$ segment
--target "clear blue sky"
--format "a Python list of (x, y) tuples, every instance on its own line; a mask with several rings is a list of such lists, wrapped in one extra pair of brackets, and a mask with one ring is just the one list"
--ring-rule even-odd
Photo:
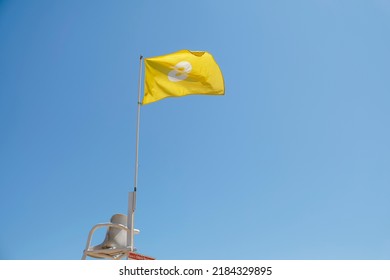
[(90, 228), (97, 223), (107, 222), (112, 214), (127, 212), (127, 192), (133, 189), (138, 67), (139, 55), (156, 56), (184, 49), (210, 51), (220, 65), (226, 84), (226, 96), (192, 96), (165, 100), (143, 107), (141, 112), (140, 161), (136, 225), (142, 232), (135, 240), (139, 252), (161, 259), (390, 259), (390, 253), (390, 66), (390, 2), (385, 0), (173, 1), (18, 1), (2, 0), (0, 7), (0, 259), (80, 259)]

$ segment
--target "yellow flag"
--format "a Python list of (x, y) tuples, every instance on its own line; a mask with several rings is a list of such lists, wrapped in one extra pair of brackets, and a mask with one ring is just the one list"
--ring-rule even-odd
[(168, 97), (178, 97), (193, 94), (220, 95), (224, 95), (224, 82), (222, 74), (219, 67), (210, 53), (201, 51), (194, 51), (182, 50), (171, 54), (145, 59), (145, 77), (144, 96), (142, 104), (148, 104), (162, 99)]

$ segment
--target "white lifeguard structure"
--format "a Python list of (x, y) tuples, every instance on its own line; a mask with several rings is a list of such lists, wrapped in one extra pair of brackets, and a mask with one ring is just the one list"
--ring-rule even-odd
[[(127, 236), (130, 232), (130, 230), (127, 226), (127, 216), (123, 214), (116, 214), (111, 217), (110, 223), (103, 223), (95, 225), (90, 231), (87, 242), (86, 247), (83, 253), (82, 260), (84, 260), (88, 257), (103, 259), (108, 259), (117, 260), (127, 258), (129, 253), (136, 250), (127, 245)], [(93, 246), (91, 245), (93, 236), (96, 230), (101, 228), (107, 228), (105, 238), (103, 242), (97, 245)], [(135, 229), (133, 234), (139, 234), (139, 230)]]

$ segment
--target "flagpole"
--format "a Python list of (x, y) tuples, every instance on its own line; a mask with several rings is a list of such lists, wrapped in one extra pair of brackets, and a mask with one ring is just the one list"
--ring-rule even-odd
[(144, 56), (140, 55), (139, 69), (138, 90), (138, 99), (137, 112), (136, 135), (136, 143), (135, 164), (134, 187), (133, 192), (129, 192), (128, 201), (128, 210), (127, 225), (130, 230), (130, 234), (127, 235), (127, 243), (129, 247), (130, 245), (130, 249), (133, 253), (135, 251), (134, 242), (134, 216), (136, 205), (136, 195), (138, 180), (139, 153), (139, 136), (140, 120), (141, 98), (141, 92), (142, 70), (142, 65), (143, 57)]

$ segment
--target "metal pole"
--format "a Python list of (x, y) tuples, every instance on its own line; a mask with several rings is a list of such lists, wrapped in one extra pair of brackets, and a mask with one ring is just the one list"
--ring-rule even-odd
[(143, 57), (141, 54), (140, 59), (139, 68), (138, 91), (138, 102), (137, 113), (136, 136), (136, 144), (135, 165), (134, 188), (134, 192), (129, 192), (128, 203), (128, 218), (127, 223), (131, 233), (127, 235), (127, 243), (130, 248), (132, 252), (135, 251), (134, 244), (134, 214), (136, 206), (136, 195), (138, 179), (138, 161), (139, 139), (140, 118), (141, 98), (141, 92), (142, 70), (142, 61)]
[(139, 136), (140, 118), (141, 98), (141, 91), (142, 71), (142, 61), (143, 57), (141, 54), (140, 56), (139, 71), (138, 90), (138, 100), (137, 119), (136, 139), (136, 154), (135, 167), (134, 186), (134, 192), (138, 191), (137, 190), (138, 174), (138, 158)]

